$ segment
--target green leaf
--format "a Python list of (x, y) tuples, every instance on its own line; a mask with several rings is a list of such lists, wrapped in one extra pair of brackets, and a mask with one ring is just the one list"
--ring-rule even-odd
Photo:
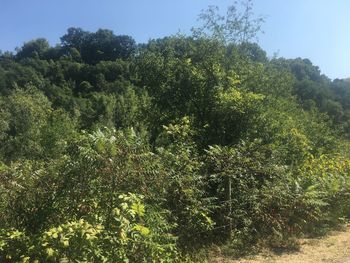
[(135, 203), (133, 204), (132, 204), (131, 208), (137, 215), (142, 216), (145, 214), (145, 208), (143, 204), (139, 203)]
[(145, 227), (141, 225), (136, 225), (135, 227), (134, 225), (134, 230), (138, 231), (139, 232), (143, 235), (146, 236), (150, 234), (150, 232), (149, 228)]
[(46, 251), (46, 255), (47, 253), (48, 257), (52, 257), (54, 254), (54, 250), (51, 248), (47, 248)]

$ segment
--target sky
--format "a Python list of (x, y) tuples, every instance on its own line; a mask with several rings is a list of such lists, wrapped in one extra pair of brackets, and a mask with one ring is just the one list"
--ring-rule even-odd
[[(35, 38), (44, 37), (53, 45), (58, 43), (69, 27), (79, 27), (88, 31), (95, 31), (100, 28), (111, 29), (116, 35), (126, 34), (131, 36), (139, 43), (146, 43), (149, 39), (167, 36), (178, 33), (190, 34), (192, 26), (199, 26), (198, 17), (199, 13), (210, 5), (217, 5), (223, 13), (228, 6), (233, 4), (233, 0), (0, 0), (0, 51), (12, 51), (26, 42)], [(266, 18), (262, 27), (264, 32), (259, 35), (259, 44), (267, 53), (271, 57), (276, 54), (286, 58), (308, 58), (319, 67), (322, 73), (333, 79), (350, 77), (350, 29), (350, 0), (253, 0), (255, 14), (262, 15)]]

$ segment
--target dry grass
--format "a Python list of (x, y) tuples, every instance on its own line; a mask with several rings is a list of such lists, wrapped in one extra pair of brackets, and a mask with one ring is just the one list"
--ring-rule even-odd
[(300, 240), (301, 245), (299, 251), (285, 251), (279, 254), (269, 251), (265, 251), (258, 255), (240, 259), (232, 259), (221, 256), (216, 256), (211, 259), (210, 262), (215, 263), (266, 263), (320, 263), (324, 262), (331, 263), (350, 263), (350, 225), (346, 225), (342, 230), (333, 232), (323, 238), (315, 239), (306, 239)]

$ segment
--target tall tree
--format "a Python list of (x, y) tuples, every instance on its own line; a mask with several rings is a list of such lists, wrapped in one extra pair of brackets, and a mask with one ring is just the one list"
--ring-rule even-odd
[(239, 1), (234, 1), (234, 4), (228, 7), (225, 15), (220, 14), (219, 6), (210, 6), (199, 15), (199, 20), (204, 24), (200, 27), (191, 29), (196, 37), (209, 37), (217, 39), (225, 43), (234, 43), (236, 44), (250, 42), (257, 39), (257, 35), (261, 30), (261, 26), (265, 19), (261, 16), (255, 16), (253, 10), (253, 0), (243, 0)]

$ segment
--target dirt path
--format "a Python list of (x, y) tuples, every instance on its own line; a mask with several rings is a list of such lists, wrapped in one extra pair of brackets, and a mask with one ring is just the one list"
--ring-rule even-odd
[(215, 258), (210, 262), (217, 263), (225, 263), (223, 262), (232, 263), (324, 263), (350, 263), (350, 225), (346, 225), (342, 231), (334, 231), (327, 236), (319, 239), (307, 239), (301, 240), (301, 246), (299, 251), (291, 252), (286, 252), (280, 255), (277, 255), (271, 252), (265, 252), (255, 256), (238, 260), (220, 257)]

